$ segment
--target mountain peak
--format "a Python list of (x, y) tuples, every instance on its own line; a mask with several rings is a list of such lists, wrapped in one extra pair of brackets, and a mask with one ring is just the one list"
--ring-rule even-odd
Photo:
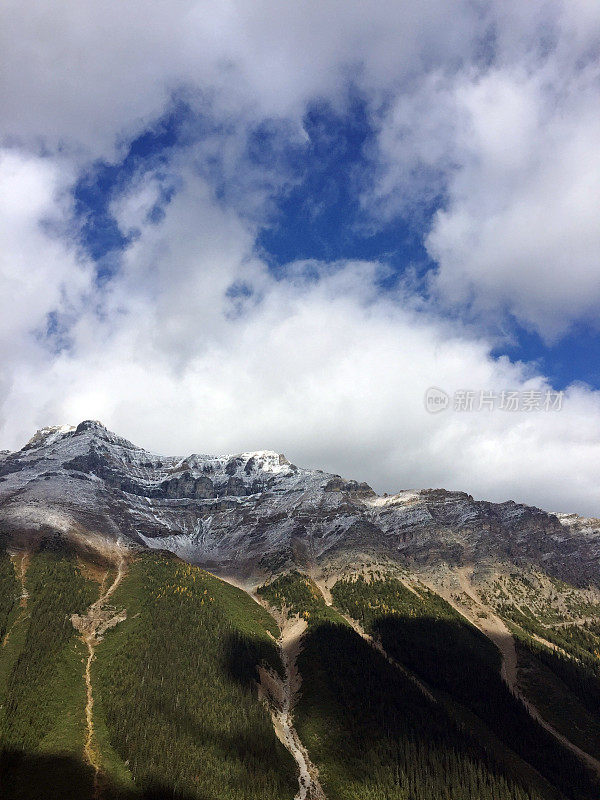
[(76, 427), (69, 425), (59, 425), (57, 426), (47, 426), (37, 430), (35, 434), (31, 438), (22, 449), (23, 451), (37, 448), (38, 447), (51, 444), (57, 439), (66, 434), (74, 431)]
[(96, 420), (84, 420), (76, 426), (70, 425), (62, 425), (46, 426), (37, 430), (36, 432), (21, 450), (24, 451), (36, 449), (40, 447), (51, 445), (66, 435), (73, 433), (77, 434), (88, 431), (96, 431), (104, 433), (110, 433), (104, 424)]
[(547, 569), (552, 566), (560, 579), (597, 580), (600, 531), (597, 522), (580, 520), (567, 524), (541, 510), (510, 502), (498, 504), (476, 501), (468, 493), (436, 489), (408, 491), (380, 499), (369, 485), (318, 470), (298, 468), (274, 450), (258, 450), (219, 456), (193, 454), (187, 457), (155, 455), (110, 431), (98, 420), (83, 420), (79, 425), (42, 428), (20, 452), (0, 457), (0, 527), (29, 531), (36, 529), (98, 533), (137, 545), (166, 549), (211, 569), (261, 574), (272, 565), (302, 566), (306, 563), (333, 563), (347, 554), (368, 552), (395, 562), (460, 563), (467, 559), (503, 559), (510, 553)]
[(75, 430), (76, 433), (80, 433), (89, 430), (97, 430), (106, 431), (108, 430), (104, 424), (97, 420), (85, 420), (78, 424)]

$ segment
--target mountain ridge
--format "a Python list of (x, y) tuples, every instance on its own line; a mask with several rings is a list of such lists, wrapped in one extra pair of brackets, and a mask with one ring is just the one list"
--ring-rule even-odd
[[(596, 797), (600, 767), (600, 601), (598, 520), (556, 514), (513, 502), (492, 503), (442, 489), (407, 490), (379, 497), (368, 484), (291, 464), (285, 456), (268, 450), (225, 455), (156, 456), (90, 420), (77, 425), (43, 428), (20, 450), (0, 456), (0, 776), (16, 799), (24, 781), (30, 798), (88, 797), (92, 800), (162, 800), (168, 797), (275, 800), (308, 800), (399, 797), (426, 800), (470, 796), (485, 800), (591, 800)], [(49, 747), (50, 782), (40, 757)]]
[(536, 565), (555, 576), (581, 586), (600, 582), (600, 521), (571, 514), (556, 514), (510, 500), (503, 503), (475, 500), (469, 493), (442, 489), (403, 490), (395, 494), (378, 496), (368, 484), (322, 471), (297, 467), (281, 454), (267, 450), (224, 455), (159, 456), (137, 446), (109, 430), (99, 421), (85, 420), (77, 426), (58, 426), (40, 429), (21, 450), (0, 457), (0, 524), (16, 533), (28, 531), (113, 539), (120, 537), (132, 545), (169, 550), (189, 561), (215, 571), (229, 572), (243, 579), (259, 581), (290, 567), (323, 569), (337, 561), (352, 561), (363, 553), (412, 568), (434, 568), (440, 564), (462, 565), (489, 561)]

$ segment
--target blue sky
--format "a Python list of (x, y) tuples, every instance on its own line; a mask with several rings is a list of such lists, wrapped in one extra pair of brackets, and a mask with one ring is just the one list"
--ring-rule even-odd
[[(426, 277), (437, 265), (423, 244), (436, 211), (444, 206), (443, 192), (416, 213), (397, 214), (381, 222), (360, 202), (365, 186), (374, 179), (369, 156), (377, 133), (363, 100), (353, 94), (341, 113), (325, 103), (312, 105), (301, 120), (307, 141), (287, 143), (278, 127), (264, 122), (248, 132), (246, 144), (248, 160), (259, 167), (276, 161), (287, 179), (269, 198), (269, 211), (256, 233), (255, 248), (276, 276), (284, 275), (287, 264), (300, 260), (332, 262), (348, 260), (373, 260), (388, 264), (392, 271), (381, 283), (381, 292), (392, 291), (408, 272), (417, 277), (424, 300), (428, 297)], [(106, 281), (132, 237), (124, 235), (110, 209), (111, 200), (126, 188), (133, 177), (168, 165), (171, 152), (183, 145), (191, 146), (216, 133), (215, 125), (183, 103), (175, 103), (175, 108), (127, 145), (125, 156), (116, 163), (93, 162), (73, 187), (75, 216), (81, 228), (81, 243), (98, 266), (98, 281)], [(500, 322), (493, 354), (536, 365), (560, 391), (578, 381), (600, 389), (600, 334), (596, 325), (579, 321), (556, 341), (547, 342), (539, 333), (507, 314)], [(204, 165), (216, 197), (224, 197), (226, 178), (217, 163)], [(176, 188), (166, 185), (149, 213), (152, 220), (159, 221)]]
[[(38, 427), (95, 418), (139, 443), (160, 452), (232, 452), (268, 448), (286, 452), (292, 461), (367, 480), (382, 491), (426, 485), (466, 489), (477, 496), (600, 514), (597, 476), (600, 471), (600, 150), (600, 9), (592, 0), (414, 2), (366, 4), (353, 0), (297, 4), (172, 0), (147, 5), (138, 0), (78, 3), (44, 0), (31, 9), (9, 0), (0, 11), (6, 67), (0, 95), (0, 443), (15, 449)], [(489, 411), (428, 413), (423, 399), (431, 385), (449, 392), (565, 392), (561, 413)]]

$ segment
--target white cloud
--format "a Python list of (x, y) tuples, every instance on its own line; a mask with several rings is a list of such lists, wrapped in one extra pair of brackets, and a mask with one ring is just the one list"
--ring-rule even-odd
[[(189, 182), (158, 224), (149, 223), (132, 197), (123, 203), (123, 220), (137, 224), (141, 235), (126, 257), (125, 269), (101, 296), (103, 322), (87, 308), (71, 331), (73, 348), (51, 359), (18, 360), (12, 367), (13, 382), (5, 408), (5, 445), (17, 446), (39, 425), (94, 417), (137, 442), (161, 452), (228, 452), (268, 447), (285, 452), (294, 461), (368, 480), (381, 490), (440, 485), (467, 489), (478, 496), (499, 499), (515, 498), (553, 507), (598, 513), (597, 488), (593, 480), (600, 458), (600, 397), (586, 389), (570, 389), (561, 412), (523, 414), (492, 412), (427, 414), (422, 403), (426, 388), (435, 384), (451, 392), (463, 388), (494, 390), (547, 387), (544, 379), (525, 366), (491, 358), (489, 343), (431, 316), (410, 310), (400, 297), (382, 296), (376, 286), (385, 266), (367, 262), (299, 264), (290, 269), (293, 279), (276, 281), (257, 260), (248, 274), (253, 240), (241, 222), (219, 207), (198, 177)], [(242, 272), (261, 297), (236, 315), (228, 316), (224, 288)], [(185, 209), (197, 220), (204, 222), (192, 227)]]
[(579, 86), (562, 98), (543, 86), (546, 75), (526, 76), (503, 72), (490, 74), (477, 82), (457, 89), (457, 102), (469, 120), (470, 130), (463, 143), (462, 168), (450, 179), (448, 207), (437, 213), (427, 243), (431, 253), (440, 265), (435, 288), (450, 302), (461, 302), (471, 297), (478, 308), (488, 313), (507, 307), (523, 323), (551, 339), (565, 332), (574, 320), (595, 320), (600, 304), (600, 229), (598, 225), (598, 204), (600, 200), (600, 96), (596, 80), (587, 75), (578, 76)]
[(212, 102), (223, 120), (245, 116), (251, 118), (292, 117), (299, 123), (307, 102), (322, 96), (337, 102), (345, 92), (350, 69), (361, 84), (380, 91), (429, 62), (462, 57), (482, 24), (467, 0), (460, 0), (451, 7), (440, 0), (422, 0), (401, 4), (387, 0), (367, 9), (360, 0), (332, 0), (302, 4), (281, 3), (276, 0), (238, 1), (157, 0), (151, 4), (137, 0), (110, 0), (100, 3), (82, 0), (75, 6), (65, 0), (42, 0), (26, 10), (15, 0), (7, 0), (1, 7), (0, 44), (6, 78), (0, 91), (0, 127), (5, 135), (37, 147), (41, 141), (53, 149), (59, 143), (88, 155), (113, 155), (117, 137), (130, 138), (163, 112), (171, 94), (185, 89)]
[(65, 240), (64, 224), (69, 202), (65, 192), (70, 176), (52, 160), (23, 155), (13, 150), (0, 150), (0, 357), (6, 364), (37, 330), (45, 333), (49, 313), (65, 314), (91, 286), (91, 268)]
[[(497, 323), (509, 312), (550, 341), (564, 334), (575, 321), (596, 322), (600, 305), (600, 230), (597, 211), (600, 198), (600, 78), (598, 55), (600, 44), (600, 10), (597, 4), (581, 4), (581, 12), (587, 14), (588, 26), (583, 26), (575, 10), (554, 3), (554, 13), (545, 18), (539, 15), (541, 4), (525, 4), (525, 21), (512, 15), (498, 21), (497, 53), (493, 63), (448, 72), (439, 70), (423, 75), (410, 92), (400, 94), (383, 121), (379, 139), (380, 178), (374, 189), (377, 212), (388, 216), (442, 194), (442, 208), (436, 212), (425, 244), (439, 269), (431, 285), (438, 300)], [(507, 38), (507, 24), (513, 25), (514, 38)]]
[[(413, 297), (380, 293), (378, 281), (386, 265), (364, 262), (291, 265), (277, 281), (255, 253), (256, 226), (274, 189), (288, 178), (274, 166), (252, 172), (240, 158), (247, 124), (279, 116), (287, 135), (299, 137), (301, 117), (311, 99), (343, 104), (350, 73), (368, 97), (373, 121), (386, 101), (376, 157), (382, 168), (374, 196), (378, 215), (390, 217), (445, 191), (445, 208), (435, 219), (427, 243), (440, 265), (433, 287), (441, 301), (491, 317), (506, 308), (551, 338), (574, 321), (598, 311), (598, 242), (594, 221), (598, 175), (597, 75), (592, 49), (598, 34), (596, 3), (391, 3), (328, 2), (303, 4), (162, 2), (40, 3), (29, 9), (9, 0), (0, 11), (5, 76), (0, 102), (0, 128), (5, 146), (0, 164), (0, 352), (4, 361), (0, 389), (2, 446), (18, 447), (40, 426), (95, 417), (142, 445), (166, 452), (216, 452), (273, 447), (295, 461), (371, 481), (380, 489), (443, 484), (495, 499), (515, 498), (555, 508), (600, 513), (595, 477), (600, 463), (600, 406), (597, 392), (572, 386), (560, 413), (426, 414), (422, 395), (431, 384), (448, 390), (546, 388), (546, 380), (528, 366), (491, 358), (488, 336), (421, 310)], [(136, 232), (115, 275), (102, 288), (93, 283), (93, 266), (76, 252), (68, 190), (86, 159), (113, 156), (136, 134), (166, 112), (172, 92), (185, 90), (193, 101), (207, 104), (228, 135), (177, 151), (159, 171), (136, 177), (111, 207), (124, 233)], [(217, 199), (201, 168), (208, 152), (223, 159), (229, 192)], [(65, 323), (69, 346), (53, 352), (52, 341), (35, 335), (53, 312)], [(148, 218), (166, 180), (177, 189), (161, 220)], [(486, 30), (495, 42), (494, 60), (481, 40)]]

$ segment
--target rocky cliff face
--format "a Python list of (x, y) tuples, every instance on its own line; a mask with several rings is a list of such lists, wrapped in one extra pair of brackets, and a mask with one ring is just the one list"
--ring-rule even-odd
[(294, 565), (307, 568), (358, 560), (367, 556), (421, 569), (472, 563), (532, 565), (578, 585), (600, 584), (600, 522), (571, 515), (557, 515), (512, 502), (498, 504), (476, 501), (467, 493), (428, 489), (380, 497), (366, 484), (319, 471), (298, 468), (277, 452), (263, 451), (219, 457), (194, 454), (184, 458), (158, 456), (136, 446), (91, 420), (74, 427), (66, 426), (40, 430), (20, 452), (0, 452), (0, 528), (18, 534), (72, 535), (121, 539), (140, 546), (168, 549), (188, 560), (224, 574), (261, 577)]

